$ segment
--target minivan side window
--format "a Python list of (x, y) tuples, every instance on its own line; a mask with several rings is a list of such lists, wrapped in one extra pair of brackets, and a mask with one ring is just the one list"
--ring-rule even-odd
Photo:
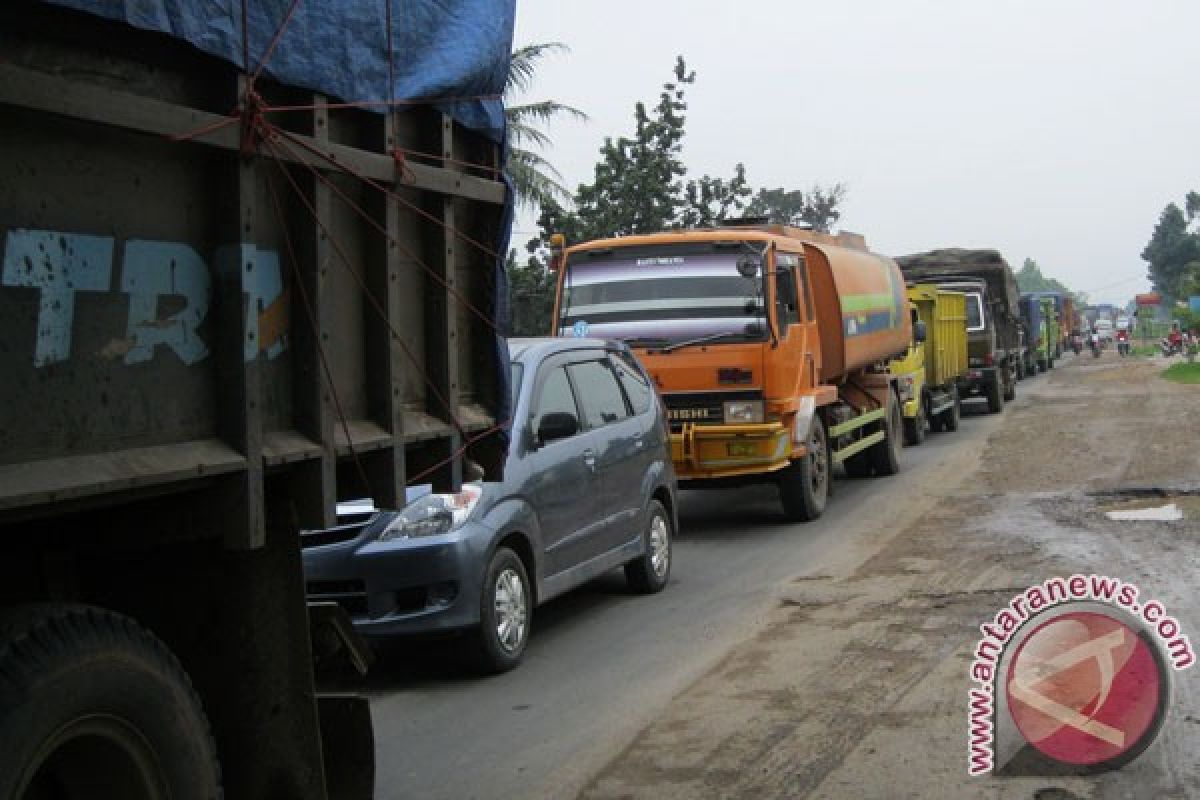
[(650, 408), (653, 391), (646, 377), (633, 361), (633, 356), (626, 353), (615, 353), (611, 360), (614, 368), (628, 398), (634, 414), (639, 415), (644, 413)]
[[(548, 413), (568, 413), (579, 420), (579, 413), (574, 395), (564, 367), (559, 366), (550, 371), (542, 385), (536, 406), (536, 416), (532, 430), (537, 431), (540, 426), (542, 418)], [(580, 425), (582, 429), (582, 420)]]
[(612, 368), (604, 360), (591, 360), (568, 365), (571, 379), (577, 391), (582, 405), (585, 429), (594, 429), (627, 418), (629, 414), (625, 399)]

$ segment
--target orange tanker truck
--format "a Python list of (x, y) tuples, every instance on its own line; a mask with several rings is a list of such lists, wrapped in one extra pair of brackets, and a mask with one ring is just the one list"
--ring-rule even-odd
[(895, 474), (902, 440), (901, 407), (887, 361), (906, 352), (912, 333), (904, 280), (894, 261), (868, 251), (861, 236), (844, 233), (836, 236), (758, 221), (718, 228), (632, 236), (581, 243), (558, 251), (554, 335), (617, 338), (632, 346), (656, 382), (670, 422), (673, 459), (681, 485), (692, 488), (733, 486), (752, 483), (777, 483), (785, 516), (796, 521), (814, 519), (824, 511), (834, 463), (842, 463), (850, 476)]

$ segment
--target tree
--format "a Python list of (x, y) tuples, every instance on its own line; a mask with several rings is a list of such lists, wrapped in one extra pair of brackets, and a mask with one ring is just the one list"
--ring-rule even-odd
[(1062, 283), (1056, 279), (1045, 277), (1036, 261), (1030, 258), (1026, 258), (1020, 270), (1015, 274), (1020, 292), (1056, 292), (1073, 297), (1078, 306), (1087, 306), (1085, 293), (1075, 293)]
[(828, 233), (841, 216), (839, 206), (845, 198), (847, 190), (844, 184), (838, 183), (826, 188), (816, 184), (807, 194), (799, 190), (788, 191), (783, 188), (759, 189), (745, 209), (750, 216), (766, 216), (774, 223), (809, 227), (817, 231)]
[(1174, 203), (1168, 204), (1162, 212), (1150, 239), (1140, 257), (1149, 263), (1148, 277), (1156, 288), (1169, 298), (1178, 298), (1183, 288), (1181, 284), (1189, 265), (1200, 260), (1200, 237), (1188, 230), (1188, 222), (1200, 209), (1200, 197), (1193, 192), (1187, 196), (1186, 204), (1189, 212), (1188, 216)]
[(571, 193), (561, 184), (562, 177), (558, 170), (535, 150), (549, 147), (549, 137), (538, 127), (557, 117), (565, 116), (582, 121), (589, 119), (585, 113), (574, 107), (551, 100), (515, 105), (507, 104), (514, 94), (527, 92), (531, 88), (537, 64), (546, 54), (570, 49), (560, 41), (528, 45), (518, 48), (512, 53), (504, 91), (508, 132), (506, 159), (508, 174), (513, 183), (517, 205), (527, 208), (535, 208), (553, 201), (568, 201)]

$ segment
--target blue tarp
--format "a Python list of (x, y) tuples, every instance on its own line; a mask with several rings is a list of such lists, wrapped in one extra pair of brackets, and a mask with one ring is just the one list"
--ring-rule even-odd
[[(436, 103), (463, 124), (501, 143), (504, 133), (502, 95), (512, 42), (516, 0), (300, 0), (265, 70), (281, 82), (318, 91), (345, 101), (466, 99)], [(45, 0), (185, 40), (201, 50), (239, 66), (243, 66), (242, 0)], [(292, 5), (292, 0), (244, 0), (248, 17), (250, 69), (256, 68)], [(394, 85), (389, 87), (387, 28), (389, 2), (391, 6), (391, 30)]]

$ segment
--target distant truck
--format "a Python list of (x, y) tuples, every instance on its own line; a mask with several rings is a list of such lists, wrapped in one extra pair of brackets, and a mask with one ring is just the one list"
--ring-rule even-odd
[(809, 521), (824, 511), (834, 462), (841, 462), (850, 476), (889, 475), (898, 471), (903, 426), (900, 398), (887, 362), (906, 353), (913, 335), (904, 282), (894, 261), (868, 251), (861, 236), (844, 233), (834, 236), (755, 220), (719, 228), (624, 237), (580, 243), (567, 249), (559, 271), (553, 333), (619, 339), (633, 347), (656, 383), (669, 416), (673, 463), (682, 486), (723, 487), (755, 483), (776, 483), (786, 518)]
[(1063, 297), (1057, 293), (1041, 292), (1021, 293), (1019, 303), (1021, 320), (1026, 329), (1028, 350), (1026, 355), (1025, 370), (1027, 374), (1036, 374), (1053, 368), (1056, 359), (1062, 356), (1062, 340), (1059, 319), (1059, 302)]
[(903, 407), (906, 445), (920, 445), (923, 441), (927, 431), (956, 431), (960, 416), (960, 399), (957, 385), (967, 368), (966, 296), (961, 293), (945, 290), (933, 285), (914, 285), (908, 287), (907, 293), (914, 316), (914, 341), (905, 357), (891, 362), (891, 370), (897, 381)]
[[(0, 798), (82, 800), (363, 799), (373, 796), (375, 746), (368, 703), (362, 694), (317, 691), (314, 665), (346, 652), (361, 669), (366, 661), (340, 605), (306, 605), (300, 530), (331, 528), (338, 500), (369, 495), (385, 508), (402, 505), (409, 479), (451, 487), (464, 471), (463, 432), (476, 437), (503, 421), (509, 366), (493, 327), (460, 311), (497, 309), (507, 190), (501, 175), (460, 169), (465, 160), (500, 165), (500, 138), (424, 104), (392, 117), (281, 80), (274, 64), (296, 67), (295, 50), (280, 51), (259, 85), (263, 102), (295, 105), (270, 145), (229, 113), (247, 98), (245, 72), (199, 47), (226, 32), (238, 15), (197, 1), (133, 7), (72, 0), (97, 14), (20, 0), (0, 6), (0, 436)], [(337, 27), (351, 17), (376, 32), (376, 3), (328, 2), (315, 25), (299, 28), (306, 49), (324, 32), (387, 64), (381, 35), (373, 44)], [(190, 11), (200, 45), (105, 19), (106, 13), (168, 27)], [(511, 40), (500, 31), (483, 63), (502, 78)], [(280, 22), (259, 2), (250, 12), (270, 28), (254, 38), (258, 58)], [(405, 33), (428, 40), (446, 35), (431, 15)], [(406, 149), (444, 153), (435, 163), (396, 163)], [(475, 81), (462, 93), (492, 92)]]
[(1002, 256), (995, 250), (943, 249), (896, 258), (905, 277), (909, 282), (934, 283), (944, 288), (965, 294), (968, 337), (968, 369), (958, 384), (961, 397), (984, 397), (991, 413), (1001, 412), (1005, 402), (1014, 399), (1018, 368), (1021, 357), (1021, 326), (1018, 315), (1018, 291), (1014, 274)]

